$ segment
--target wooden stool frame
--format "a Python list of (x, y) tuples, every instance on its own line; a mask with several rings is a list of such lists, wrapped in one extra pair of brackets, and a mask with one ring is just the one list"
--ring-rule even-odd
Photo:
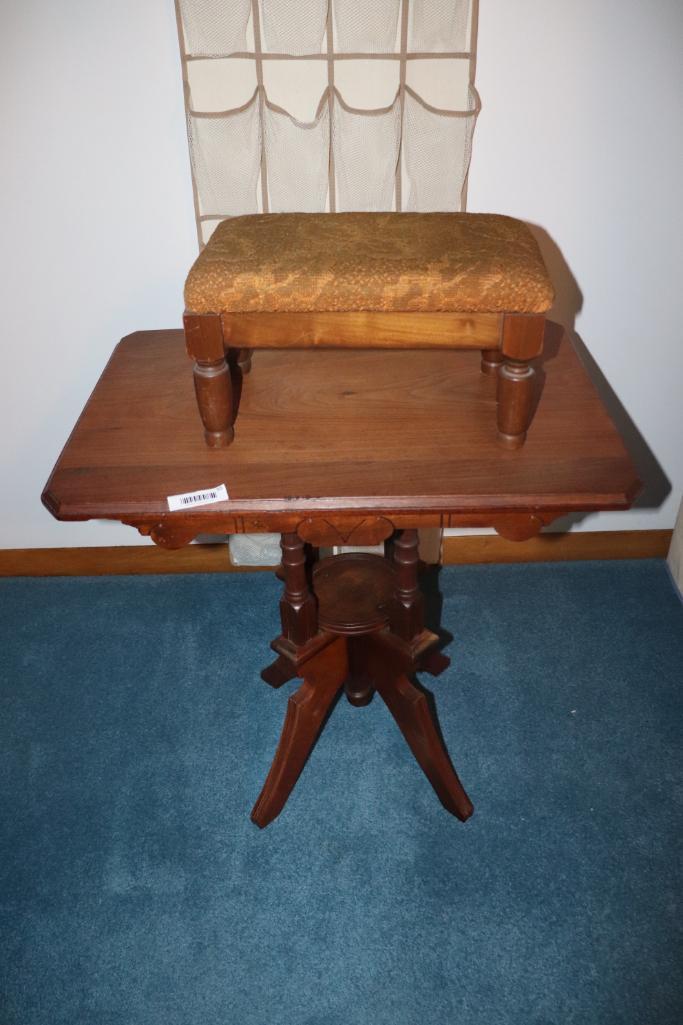
[(252, 349), (364, 348), (369, 349), (403, 349), (444, 348), (481, 350), (481, 372), (498, 376), (497, 430), (500, 442), (511, 450), (523, 446), (534, 411), (535, 373), (529, 362), (542, 354), (546, 318), (544, 314), (495, 313), (425, 313), (379, 312), (243, 313), (199, 314), (185, 311), (184, 322), (187, 353), (194, 362), (194, 379), (197, 402), (208, 447), (223, 448), (233, 442), (235, 413), (233, 378), (250, 370)]

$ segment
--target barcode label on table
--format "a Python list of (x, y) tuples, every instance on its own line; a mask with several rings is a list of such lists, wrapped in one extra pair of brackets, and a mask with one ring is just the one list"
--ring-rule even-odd
[(215, 487), (193, 492), (168, 496), (167, 499), (169, 510), (175, 511), (192, 508), (199, 506), (213, 504), (223, 501), (227, 501), (229, 497), (224, 483)]

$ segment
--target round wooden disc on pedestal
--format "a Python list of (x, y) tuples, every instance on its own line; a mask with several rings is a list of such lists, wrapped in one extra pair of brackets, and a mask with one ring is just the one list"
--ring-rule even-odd
[(345, 553), (324, 559), (315, 565), (313, 572), (313, 589), (318, 600), (318, 620), (320, 628), (335, 633), (350, 635), (373, 632), (388, 624), (389, 611), (394, 585), (394, 576), (392, 564), (381, 556), (368, 553)]

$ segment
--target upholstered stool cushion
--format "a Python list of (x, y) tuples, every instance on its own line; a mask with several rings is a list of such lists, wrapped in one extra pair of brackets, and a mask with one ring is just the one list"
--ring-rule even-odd
[(185, 287), (186, 310), (196, 313), (355, 311), (401, 312), (544, 313), (553, 302), (553, 289), (535, 240), (523, 222), (502, 215), (455, 213), (385, 213), (357, 212), (334, 214), (261, 214), (236, 217), (221, 222), (191, 269)]

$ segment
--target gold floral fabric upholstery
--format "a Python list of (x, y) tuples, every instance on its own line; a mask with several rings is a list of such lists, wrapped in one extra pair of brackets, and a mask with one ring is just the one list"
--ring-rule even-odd
[(471, 213), (389, 213), (354, 212), (334, 214), (259, 214), (236, 217), (221, 222), (189, 272), (185, 288), (186, 310), (197, 313), (244, 312), (380, 311), (431, 312), (543, 313), (553, 304), (553, 289), (535, 239), (523, 222), (501, 215)]

